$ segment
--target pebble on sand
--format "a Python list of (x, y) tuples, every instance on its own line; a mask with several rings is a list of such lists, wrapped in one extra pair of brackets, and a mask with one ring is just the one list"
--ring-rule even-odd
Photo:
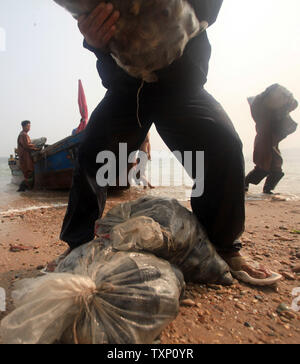
[(284, 303), (282, 303), (277, 307), (276, 311), (278, 314), (282, 314), (280, 313), (288, 311), (291, 309)]
[(282, 276), (288, 280), (294, 280), (296, 279), (294, 275), (291, 273), (285, 272), (281, 272)]
[(294, 271), (292, 272), (299, 273), (300, 273), (300, 264), (299, 264), (292, 269)]
[(190, 299), (185, 299), (181, 301), (181, 305), (185, 306), (192, 307), (196, 305), (195, 301), (194, 301)]

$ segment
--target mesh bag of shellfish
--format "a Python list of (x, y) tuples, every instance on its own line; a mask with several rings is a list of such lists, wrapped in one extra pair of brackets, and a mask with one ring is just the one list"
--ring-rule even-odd
[(209, 240), (205, 231), (194, 214), (179, 203), (176, 199), (160, 198), (147, 196), (134, 201), (121, 204), (111, 209), (105, 217), (96, 222), (96, 232), (99, 237), (105, 237), (109, 239), (113, 249), (120, 251), (126, 251), (149, 252), (159, 257), (167, 260), (178, 267), (183, 273), (186, 281), (201, 283), (209, 283), (232, 284), (232, 279), (228, 265), (220, 257)]
[(39, 278), (20, 281), (14, 295), (16, 309), (1, 321), (0, 334), (4, 343), (13, 344), (49, 344), (57, 342), (69, 344), (73, 343), (84, 344), (143, 344), (152, 343), (166, 326), (177, 316), (179, 309), (179, 299), (184, 288), (184, 281), (181, 273), (167, 262), (149, 254), (129, 253), (113, 253), (110, 248), (106, 251), (99, 243), (93, 242), (72, 251), (56, 272)]
[[(147, 82), (154, 82), (158, 79), (155, 71), (166, 67), (181, 57), (188, 42), (207, 27), (200, 23), (193, 9), (187, 0), (110, 0), (116, 9), (120, 11), (120, 18), (116, 24), (116, 31), (108, 46), (110, 52), (120, 67), (127, 71), (131, 76), (145, 80)], [(104, 0), (53, 0), (57, 3), (65, 8), (75, 17), (89, 13)]]
[(278, 84), (274, 84), (266, 89), (264, 92), (254, 97), (249, 97), (248, 100), (254, 120), (260, 125), (267, 123), (271, 120), (272, 130), (280, 141), (297, 130), (297, 124), (290, 115), (292, 111), (296, 110), (298, 106), (298, 102), (290, 91), (284, 87)]

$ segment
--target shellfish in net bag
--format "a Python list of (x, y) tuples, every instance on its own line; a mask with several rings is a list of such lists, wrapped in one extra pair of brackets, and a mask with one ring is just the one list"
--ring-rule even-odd
[[(206, 28), (206, 24), (200, 23), (192, 7), (187, 0), (110, 0), (116, 10), (120, 10), (120, 18), (117, 22), (115, 35), (109, 43), (108, 49), (111, 54), (119, 66), (121, 67), (133, 77), (142, 79), (147, 82), (154, 82), (158, 80), (155, 70), (156, 71), (166, 67), (182, 56), (184, 50), (188, 42), (200, 32)], [(100, 0), (53, 0), (57, 3), (65, 8), (76, 18), (84, 14), (88, 14), (102, 2), (109, 2)]]

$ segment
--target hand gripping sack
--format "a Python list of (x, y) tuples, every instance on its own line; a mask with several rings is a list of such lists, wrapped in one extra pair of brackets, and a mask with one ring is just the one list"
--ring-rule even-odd
[(179, 299), (182, 293), (184, 284), (182, 274), (168, 263), (149, 254), (129, 253), (106, 251), (97, 242), (88, 244), (73, 250), (56, 272), (46, 276), (35, 279), (21, 281), (15, 295), (17, 308), (2, 321), (0, 329), (0, 334), (5, 343), (16, 344), (49, 344), (54, 342), (88, 344), (143, 344), (152, 343), (165, 327), (177, 316), (179, 308)]
[[(200, 32), (206, 29), (208, 23), (204, 22), (200, 23), (193, 9), (187, 0), (110, 0), (116, 9), (120, 11), (121, 16), (116, 25), (116, 32), (109, 44), (109, 50), (117, 63), (131, 75), (149, 82), (157, 81), (157, 77), (155, 71), (166, 67), (182, 55), (188, 41), (194, 37)], [(53, 0), (68, 10), (76, 18), (81, 15), (89, 13), (98, 5), (102, 2), (109, 2), (101, 0)]]
[(164, 259), (177, 266), (183, 273), (186, 281), (200, 283), (209, 283), (232, 284), (232, 278), (229, 267), (217, 253), (207, 236), (205, 231), (194, 214), (183, 206), (175, 199), (163, 198), (158, 198), (147, 196), (134, 201), (121, 204), (111, 209), (105, 217), (96, 222), (96, 231), (99, 236), (104, 236), (109, 234), (110, 241), (113, 248), (120, 251), (143, 251), (152, 253), (159, 257)]

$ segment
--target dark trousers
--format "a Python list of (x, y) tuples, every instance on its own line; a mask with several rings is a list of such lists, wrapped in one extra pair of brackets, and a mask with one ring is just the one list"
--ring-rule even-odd
[(269, 193), (275, 189), (277, 185), (284, 176), (284, 173), (281, 171), (266, 171), (257, 167), (255, 167), (246, 177), (245, 181), (246, 189), (248, 190), (249, 183), (250, 184), (258, 185), (265, 177), (266, 179), (263, 189), (263, 192), (268, 193)]
[(272, 154), (272, 159), (270, 169), (267, 171), (257, 166), (253, 170), (247, 174), (245, 181), (246, 190), (248, 190), (249, 184), (258, 185), (265, 177), (266, 179), (262, 192), (269, 193), (274, 190), (280, 181), (284, 176), (283, 170), (282, 169), (283, 161), (278, 145), (274, 147), (271, 152)]
[(67, 212), (62, 227), (61, 237), (72, 249), (94, 239), (94, 221), (102, 216), (106, 200), (106, 187), (100, 187), (96, 182), (96, 173), (102, 165), (95, 162), (99, 152), (108, 150), (119, 156), (119, 143), (127, 143), (128, 153), (138, 150), (153, 123), (162, 138), (171, 151), (193, 151), (193, 167), (189, 173), (192, 179), (196, 169), (196, 151), (205, 151), (204, 195), (190, 198), (193, 211), (206, 230), (210, 239), (219, 251), (238, 251), (241, 245), (235, 241), (243, 233), (245, 216), (244, 199), (244, 161), (241, 142), (229, 118), (220, 105), (201, 87), (190, 88), (182, 85), (163, 88), (156, 84), (146, 84), (141, 91), (139, 103), (139, 117), (142, 127), (139, 126), (137, 119), (137, 88), (109, 90), (104, 98), (93, 113), (85, 132), (84, 140), (80, 147), (71, 190)]

